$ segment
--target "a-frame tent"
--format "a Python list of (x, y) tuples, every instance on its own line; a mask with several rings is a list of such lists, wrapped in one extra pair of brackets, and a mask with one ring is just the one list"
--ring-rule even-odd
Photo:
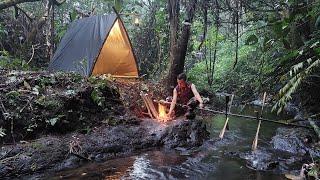
[(66, 33), (62, 39), (49, 65), (49, 70), (54, 71), (67, 71), (77, 72), (85, 76), (108, 74), (117, 77), (138, 77), (139, 75), (138, 66), (129, 37), (123, 23), (117, 14), (112, 14), (108, 15), (102, 15), (79, 19), (71, 23)]

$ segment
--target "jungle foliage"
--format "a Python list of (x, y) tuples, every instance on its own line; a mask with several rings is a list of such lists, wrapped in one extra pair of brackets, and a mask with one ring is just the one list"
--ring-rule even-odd
[[(274, 109), (280, 112), (289, 101), (296, 101), (297, 94), (303, 94), (307, 97), (301, 100), (302, 105), (311, 107), (320, 100), (317, 90), (319, 89), (320, 23), (320, 0), (269, 0), (265, 1), (253, 0), (228, 0), (224, 1), (214, 0), (184, 0), (179, 1), (161, 0), (157, 1), (153, 0), (68, 0), (62, 1), (47, 0), (15, 4), (0, 10), (0, 67), (8, 69), (45, 69), (57, 45), (63, 36), (69, 24), (74, 20), (88, 16), (113, 12), (112, 6), (119, 12), (124, 21), (129, 33), (139, 65), (141, 75), (145, 74), (148, 79), (156, 81), (165, 80), (172, 70), (172, 60), (180, 61), (188, 75), (189, 80), (196, 84), (199, 89), (215, 92), (233, 92), (244, 100), (257, 97), (265, 91), (276, 96)], [(180, 49), (185, 46), (187, 47), (186, 56)], [(195, 10), (192, 15), (190, 11), (195, 3)], [(173, 57), (174, 53), (180, 53), (179, 57)], [(0, 8), (6, 2), (0, 2)], [(172, 48), (173, 42), (178, 46)], [(318, 111), (317, 107), (311, 111)], [(139, 22), (133, 23), (138, 18)]]

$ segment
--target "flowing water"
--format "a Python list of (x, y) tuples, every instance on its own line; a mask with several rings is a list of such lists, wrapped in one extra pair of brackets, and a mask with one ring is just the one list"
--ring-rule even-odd
[[(92, 163), (76, 169), (64, 171), (54, 175), (56, 179), (64, 178), (69, 179), (215, 179), (219, 180), (244, 179), (285, 179), (284, 175), (274, 174), (267, 172), (263, 172), (252, 170), (246, 166), (245, 160), (229, 155), (235, 152), (250, 152), (252, 143), (256, 132), (258, 121), (236, 117), (230, 117), (229, 124), (230, 130), (226, 132), (223, 141), (218, 138), (220, 132), (223, 127), (225, 120), (225, 115), (215, 115), (215, 116), (203, 119), (207, 122), (207, 128), (210, 133), (211, 139), (205, 142), (203, 146), (191, 150), (179, 149), (172, 150), (164, 149), (155, 149), (147, 151), (128, 157), (115, 159), (100, 163)], [(258, 148), (265, 147), (270, 147), (269, 143), (276, 130), (279, 125), (271, 123), (262, 122), (259, 137)], [(261, 108), (245, 107), (236, 111), (239, 113), (249, 115), (254, 115), (253, 111)], [(270, 113), (264, 113), (264, 118), (277, 119), (278, 117)]]

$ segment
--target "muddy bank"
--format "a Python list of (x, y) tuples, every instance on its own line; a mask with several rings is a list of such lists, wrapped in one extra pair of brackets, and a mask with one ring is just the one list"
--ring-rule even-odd
[(3, 178), (17, 177), (29, 174), (40, 173), (45, 170), (58, 171), (63, 169), (74, 168), (89, 161), (95, 161), (99, 162), (118, 157), (126, 156), (141, 149), (145, 149), (154, 147), (165, 146), (169, 148), (174, 147), (182, 147), (187, 148), (201, 145), (203, 141), (207, 139), (209, 134), (206, 131), (205, 127), (200, 121), (196, 120), (192, 121), (178, 120), (166, 124), (162, 124), (153, 120), (148, 119), (139, 121), (136, 125), (103, 126), (105, 127), (94, 128), (92, 132), (86, 135), (78, 133), (73, 133), (62, 137), (56, 136), (47, 136), (31, 142), (20, 143), (14, 146), (2, 146), (0, 153), (1, 157), (0, 162), (0, 177)]
[(121, 124), (125, 122), (118, 122), (117, 116), (126, 114), (125, 107), (120, 99), (120, 94), (109, 80), (94, 77), (90, 78), (84, 78), (76, 74), (68, 73), (57, 73), (53, 74), (46, 72), (1, 71), (0, 80), (5, 84), (0, 84), (0, 125), (1, 129), (0, 138), (0, 142), (5, 144), (18, 142), (20, 140), (28, 140), (40, 137), (46, 134), (63, 134), (74, 131), (87, 133), (92, 127), (103, 124)]

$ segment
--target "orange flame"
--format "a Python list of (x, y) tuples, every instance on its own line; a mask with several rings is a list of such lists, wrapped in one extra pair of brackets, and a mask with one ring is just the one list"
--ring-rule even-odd
[(163, 105), (159, 103), (158, 105), (159, 119), (161, 120), (165, 120), (167, 116), (166, 111), (166, 107)]

